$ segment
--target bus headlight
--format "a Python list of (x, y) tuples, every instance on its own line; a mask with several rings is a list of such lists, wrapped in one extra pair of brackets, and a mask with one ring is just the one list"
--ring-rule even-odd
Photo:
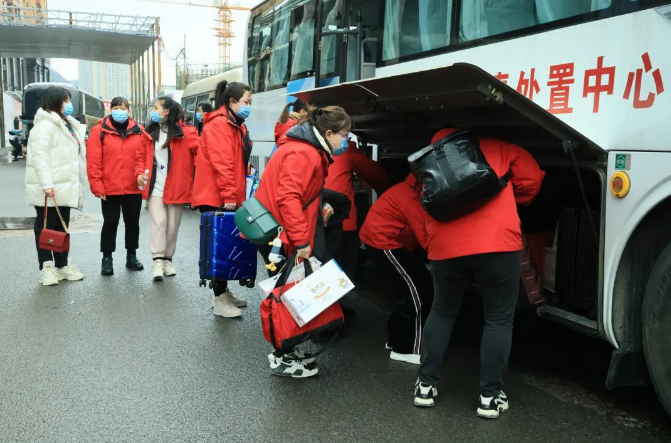
[(614, 173), (610, 181), (610, 188), (612, 195), (618, 198), (622, 198), (626, 196), (630, 189), (630, 180), (627, 174), (623, 171), (619, 171)]

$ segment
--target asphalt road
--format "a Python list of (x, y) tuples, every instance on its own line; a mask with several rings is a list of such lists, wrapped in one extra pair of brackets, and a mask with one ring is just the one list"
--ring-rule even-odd
[[(266, 356), (270, 349), (260, 331), (258, 291), (233, 286), (236, 294), (251, 300), (242, 319), (226, 319), (212, 316), (210, 291), (198, 286), (197, 269), (199, 215), (188, 212), (184, 217), (175, 258), (178, 275), (161, 283), (152, 283), (149, 271), (130, 273), (125, 270), (121, 226), (114, 277), (100, 277), (99, 229), (100, 205), (91, 196), (72, 239), (71, 259), (85, 273), (85, 280), (46, 288), (38, 285), (37, 262), (32, 232), (0, 231), (0, 442), (256, 442), (279, 441), (316, 442), (468, 442), (472, 441), (523, 442), (671, 442), (671, 419), (665, 415), (648, 387), (609, 391), (603, 387), (610, 349), (606, 343), (590, 339), (539, 320), (525, 322), (517, 328), (506, 389), (512, 409), (495, 422), (475, 418), (477, 395), (479, 310), (475, 298), (461, 314), (445, 364), (436, 407), (429, 410), (414, 408), (412, 398), (416, 367), (390, 360), (384, 348), (386, 316), (391, 304), (373, 268), (363, 267), (359, 296), (353, 300), (359, 316), (348, 328), (348, 336), (319, 358), (320, 376), (303, 381), (270, 376)], [(0, 165), (0, 217), (33, 215), (32, 209), (23, 205), (23, 162)], [(140, 258), (149, 266), (147, 213), (143, 211)]]

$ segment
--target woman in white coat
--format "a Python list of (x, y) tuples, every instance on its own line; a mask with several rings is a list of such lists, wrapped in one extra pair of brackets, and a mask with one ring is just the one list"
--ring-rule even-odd
[(71, 116), (73, 109), (70, 94), (67, 90), (57, 87), (50, 87), (43, 92), (41, 107), (37, 112), (34, 121), (34, 126), (30, 132), (27, 153), (26, 176), (26, 195), (28, 204), (35, 207), (37, 215), (34, 228), (38, 258), (41, 274), (40, 283), (46, 286), (57, 285), (61, 279), (75, 281), (84, 279), (82, 273), (68, 262), (68, 252), (57, 253), (39, 248), (39, 239), (44, 223), (44, 213), (45, 197), (47, 197), (47, 229), (65, 231), (55, 207), (56, 203), (65, 223), (69, 224), (70, 212), (72, 208), (82, 210), (83, 206), (86, 178), (85, 128)]

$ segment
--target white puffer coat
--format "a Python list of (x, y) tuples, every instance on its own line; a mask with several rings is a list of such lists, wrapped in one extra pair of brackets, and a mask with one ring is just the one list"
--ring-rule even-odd
[[(77, 135), (79, 142), (72, 136), (65, 123), (58, 114), (47, 112), (40, 108), (37, 112), (34, 121), (34, 126), (30, 132), (27, 150), (26, 179), (25, 177), (27, 204), (34, 206), (44, 206), (44, 190), (53, 188), (58, 205), (82, 210), (87, 181), (86, 176), (85, 127), (71, 117), (66, 117)], [(53, 206), (53, 200), (49, 198), (48, 205)]]

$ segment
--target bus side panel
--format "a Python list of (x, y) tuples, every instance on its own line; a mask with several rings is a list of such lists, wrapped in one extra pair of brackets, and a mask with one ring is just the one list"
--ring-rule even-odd
[(619, 169), (615, 168), (618, 154), (630, 155), (624, 170), (631, 180), (631, 191), (623, 198), (616, 198), (608, 190), (605, 197), (606, 215), (604, 266), (603, 326), (608, 340), (622, 350), (635, 352), (641, 349), (641, 307), (648, 277), (659, 254), (671, 240), (671, 231), (668, 227), (668, 222), (671, 217), (671, 176), (668, 172), (668, 164), (671, 159), (671, 153), (653, 152), (609, 152), (608, 179)]

